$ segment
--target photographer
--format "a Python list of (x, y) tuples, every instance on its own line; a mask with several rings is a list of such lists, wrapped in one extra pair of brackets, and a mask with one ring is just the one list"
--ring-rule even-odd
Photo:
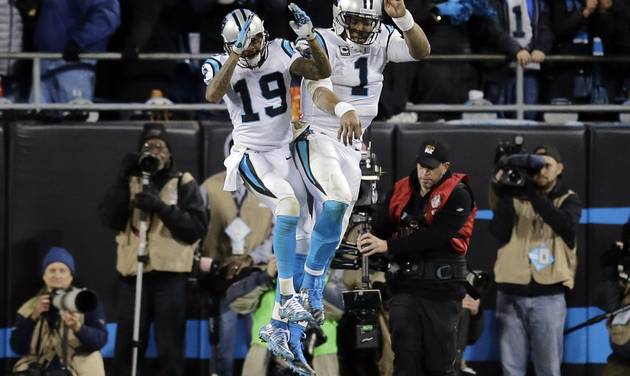
[[(563, 352), (563, 331), (566, 313), (565, 292), (573, 287), (577, 263), (576, 248), (576, 232), (582, 206), (576, 193), (566, 187), (561, 178), (564, 167), (557, 149), (549, 145), (536, 147), (534, 154), (542, 156), (544, 160), (542, 168), (524, 181), (525, 191), (494, 184), (490, 193), (490, 202), (494, 215), (488, 227), (493, 236), (502, 243), (494, 268), (495, 278), (498, 290), (496, 308), (499, 332), (502, 369), (504, 375), (525, 375), (530, 356), (538, 375), (559, 375)], [(495, 175), (495, 181), (500, 182), (505, 171), (501, 169)]]
[[(597, 306), (606, 312), (611, 312), (626, 306), (630, 305), (630, 219), (623, 227), (623, 241), (615, 243), (610, 249), (603, 253), (601, 257), (602, 277), (597, 289)], [(602, 374), (604, 376), (618, 376), (630, 374), (630, 310), (625, 310), (612, 317), (606, 324), (610, 334), (610, 343), (612, 350)]]
[(95, 309), (85, 314), (77, 312), (63, 311), (52, 305), (51, 296), (56, 290), (66, 290), (72, 287), (73, 279), (76, 273), (74, 258), (65, 248), (54, 247), (49, 250), (42, 263), (41, 272), (45, 287), (35, 296), (22, 305), (18, 311), (15, 327), (11, 333), (10, 344), (13, 351), (24, 356), (18, 360), (13, 369), (14, 375), (44, 375), (105, 376), (102, 356), (99, 351), (107, 342), (108, 333), (106, 328), (104, 311), (101, 305), (97, 303)]
[(476, 212), (476, 208), (466, 175), (449, 172), (450, 165), (446, 146), (440, 143), (429, 141), (423, 143), (418, 154), (416, 167), (409, 176), (396, 182), (393, 193), (386, 199), (374, 223), (374, 234), (362, 234), (358, 241), (358, 248), (365, 255), (387, 252), (391, 260), (391, 266), (387, 275), (387, 282), (393, 293), (389, 305), (395, 375), (416, 375), (427, 374), (456, 375), (454, 366), (457, 355), (457, 326), (462, 308), (462, 300), (465, 296), (467, 271), (465, 255), (468, 249)]
[[(119, 274), (119, 300), (118, 323), (115, 352), (116, 375), (124, 376), (130, 373), (133, 349), (132, 336), (134, 309), (141, 309), (140, 330), (140, 358), (146, 349), (150, 322), (154, 323), (161, 375), (181, 375), (183, 371), (187, 272), (192, 270), (193, 254), (196, 243), (205, 235), (207, 226), (207, 212), (197, 185), (192, 175), (187, 172), (179, 172), (174, 165), (170, 146), (164, 124), (145, 124), (139, 140), (138, 150), (141, 155), (131, 154), (125, 156), (118, 177), (107, 193), (99, 208), (102, 222), (111, 229), (118, 231), (117, 270)], [(134, 307), (138, 252), (141, 240), (139, 236), (141, 211), (147, 212), (146, 251), (148, 259), (144, 266), (141, 307)], [(141, 173), (150, 175), (148, 188), (143, 188)]]

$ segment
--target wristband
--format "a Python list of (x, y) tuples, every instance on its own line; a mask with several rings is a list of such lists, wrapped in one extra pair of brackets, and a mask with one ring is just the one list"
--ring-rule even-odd
[(334, 112), (337, 117), (340, 118), (346, 113), (350, 111), (354, 111), (356, 109), (352, 105), (346, 102), (340, 102), (335, 105)]
[(405, 15), (401, 17), (396, 18), (392, 18), (393, 21), (400, 30), (404, 32), (410, 31), (414, 26), (415, 22), (412, 15), (409, 11), (410, 10), (406, 10)]

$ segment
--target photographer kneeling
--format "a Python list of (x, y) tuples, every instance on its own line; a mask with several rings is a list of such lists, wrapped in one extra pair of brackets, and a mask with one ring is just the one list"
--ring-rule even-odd
[[(502, 183), (502, 176), (509, 176), (513, 170), (503, 168), (495, 173), (493, 186), (490, 192), (490, 202), (494, 215), (489, 225), (490, 232), (502, 245), (498, 252), (494, 270), (497, 293), (496, 312), (498, 323), (501, 360), (503, 376), (525, 376), (530, 358), (533, 362), (536, 374), (560, 376), (560, 367), (563, 357), (563, 332), (566, 314), (565, 291), (573, 288), (577, 262), (576, 247), (576, 233), (582, 206), (576, 193), (566, 188), (561, 178), (564, 167), (557, 149), (548, 145), (541, 145), (534, 150), (534, 154), (542, 157), (536, 171), (530, 172), (522, 181), (525, 189), (512, 187)], [(529, 160), (539, 159), (527, 154)]]
[(467, 269), (465, 255), (468, 249), (476, 212), (476, 208), (466, 175), (448, 171), (450, 166), (446, 147), (439, 143), (430, 141), (422, 144), (417, 160), (416, 167), (409, 176), (396, 182), (393, 193), (389, 195), (375, 219), (373, 230), (374, 234), (362, 234), (358, 240), (358, 248), (365, 255), (387, 252), (391, 260), (390, 267), (386, 277), (392, 293), (389, 307), (395, 375), (456, 375), (457, 342), (458, 324), (465, 294)]
[[(10, 343), (13, 352), (24, 356), (18, 360), (13, 369), (14, 375), (46, 375), (105, 376), (103, 360), (99, 351), (107, 342), (108, 333), (105, 324), (105, 318), (102, 306), (96, 302), (95, 296), (88, 296), (89, 302), (69, 302), (79, 306), (79, 311), (92, 311), (84, 313), (65, 307), (65, 295), (69, 294), (75, 272), (75, 264), (72, 256), (65, 248), (54, 247), (49, 250), (42, 263), (42, 273), (45, 286), (37, 295), (26, 302), (19, 308), (15, 329), (11, 332)], [(60, 311), (59, 306), (67, 308)]]
[(607, 312), (617, 312), (607, 322), (607, 326), (610, 336), (610, 342), (612, 353), (608, 358), (602, 374), (604, 376), (620, 376), (630, 374), (630, 218), (623, 228), (623, 241), (617, 242), (608, 250), (602, 254), (601, 259), (602, 274), (597, 290), (597, 306)]

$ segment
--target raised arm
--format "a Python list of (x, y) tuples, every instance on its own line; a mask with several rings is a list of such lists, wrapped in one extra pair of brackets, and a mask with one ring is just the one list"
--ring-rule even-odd
[(218, 103), (225, 94), (237, 63), (240, 56), (249, 46), (251, 42), (251, 38), (248, 33), (253, 16), (250, 16), (240, 31), (237, 40), (235, 41), (228, 58), (223, 65), (219, 69), (215, 76), (216, 65), (212, 64), (212, 59), (208, 59), (202, 67), (202, 73), (204, 76), (204, 81), (207, 85), (205, 96), (207, 101), (214, 103)]
[(429, 55), (431, 50), (429, 41), (421, 27), (415, 22), (412, 15), (406, 8), (404, 0), (385, 0), (384, 5), (385, 12), (390, 16), (395, 24), (403, 33), (404, 40), (406, 44), (410, 54), (414, 59), (419, 60)]
[(309, 16), (295, 4), (291, 3), (288, 8), (293, 12), (296, 21), (290, 21), (290, 25), (299, 38), (307, 40), (311, 51), (311, 58), (300, 57), (293, 62), (290, 68), (291, 73), (301, 76), (310, 80), (318, 80), (326, 78), (331, 75), (331, 67), (326, 53), (316, 40), (316, 34)]

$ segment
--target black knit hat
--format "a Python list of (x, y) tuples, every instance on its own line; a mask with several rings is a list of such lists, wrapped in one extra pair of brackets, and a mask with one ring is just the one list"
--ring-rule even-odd
[(170, 152), (171, 148), (166, 129), (164, 125), (160, 123), (145, 123), (139, 141), (138, 150), (141, 150), (143, 146), (148, 140), (153, 139), (159, 139), (165, 142)]

